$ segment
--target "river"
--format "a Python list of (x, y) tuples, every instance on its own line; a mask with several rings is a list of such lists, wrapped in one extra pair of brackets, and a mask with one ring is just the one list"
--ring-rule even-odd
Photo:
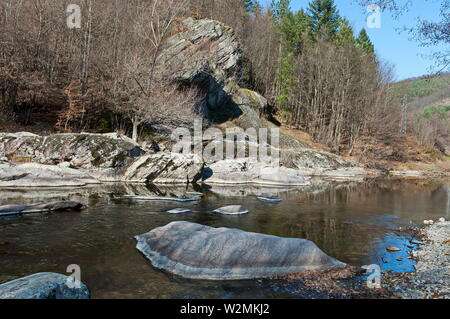
[[(408, 251), (415, 248), (410, 243), (411, 236), (398, 230), (402, 227), (423, 224), (423, 220), (445, 218), (450, 219), (449, 181), (434, 181), (382, 179), (360, 182), (335, 182), (315, 180), (311, 187), (287, 188), (248, 186), (216, 186), (190, 187), (190, 191), (200, 191), (205, 194), (201, 201), (193, 203), (185, 203), (137, 201), (121, 197), (126, 194), (181, 196), (187, 189), (180, 187), (146, 187), (142, 185), (111, 184), (72, 189), (0, 189), (0, 205), (11, 204), (27, 204), (47, 201), (67, 199), (84, 202), (90, 206), (83, 212), (67, 212), (4, 218), (0, 218), (0, 282), (39, 272), (51, 272), (66, 273), (67, 265), (76, 264), (81, 267), (81, 279), (90, 288), (93, 298), (290, 298), (289, 293), (275, 289), (269, 284), (260, 285), (260, 281), (216, 282), (185, 280), (154, 269), (135, 247), (134, 236), (175, 221), (184, 220), (216, 227), (231, 227), (248, 231), (295, 238), (305, 238), (314, 242), (329, 255), (354, 266), (378, 264), (382, 269), (403, 272), (414, 272), (414, 261), (407, 258)], [(250, 212), (247, 216), (221, 216), (212, 212), (215, 208), (242, 203)], [(283, 202), (274, 205), (262, 202), (255, 197), (263, 193), (275, 194), (283, 198)], [(180, 207), (192, 209), (192, 213), (181, 215), (170, 215), (164, 211)], [(390, 253), (385, 250), (388, 245), (401, 248), (402, 252)]]

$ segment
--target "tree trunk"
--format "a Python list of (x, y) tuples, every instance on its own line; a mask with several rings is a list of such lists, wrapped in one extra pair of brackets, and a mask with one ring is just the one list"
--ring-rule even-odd
[(133, 120), (132, 124), (133, 128), (132, 137), (133, 141), (137, 143), (138, 141), (138, 122), (137, 120)]

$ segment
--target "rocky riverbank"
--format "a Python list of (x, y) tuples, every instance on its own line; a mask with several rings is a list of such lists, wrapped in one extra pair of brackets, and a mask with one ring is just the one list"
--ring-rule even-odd
[(442, 220), (417, 232), (416, 236), (422, 239), (420, 250), (412, 251), (412, 257), (417, 261), (415, 273), (391, 274), (387, 275), (384, 281), (385, 288), (391, 291), (397, 296), (406, 299), (450, 299), (450, 222)]
[(278, 149), (272, 146), (268, 146), (271, 150), (281, 152), (281, 162), (276, 164), (265, 163), (256, 159), (248, 157), (222, 160), (218, 159), (212, 163), (205, 160), (201, 154), (182, 154), (169, 151), (158, 151), (147, 149), (124, 136), (116, 134), (60, 134), (41, 136), (29, 133), (0, 133), (0, 187), (62, 187), (69, 186), (76, 187), (99, 183), (114, 182), (162, 184), (187, 184), (196, 183), (219, 184), (255, 184), (305, 186), (310, 185), (312, 176), (322, 176), (334, 178), (363, 178), (367, 172), (355, 162), (343, 159), (333, 154), (306, 149)]

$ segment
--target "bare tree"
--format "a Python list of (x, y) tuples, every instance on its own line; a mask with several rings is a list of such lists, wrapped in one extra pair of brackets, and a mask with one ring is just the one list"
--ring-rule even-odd
[[(138, 126), (143, 123), (151, 121), (150, 115), (157, 116), (159, 107), (163, 109), (165, 106), (161, 104), (161, 97), (167, 98), (171, 96), (166, 93), (174, 92), (178, 89), (175, 84), (171, 84), (159, 74), (157, 74), (158, 58), (161, 52), (163, 43), (170, 33), (173, 24), (183, 11), (186, 5), (186, 1), (174, 0), (153, 0), (148, 3), (143, 3), (138, 9), (140, 13), (136, 18), (131, 36), (134, 42), (130, 47), (124, 59), (123, 68), (121, 73), (123, 78), (122, 85), (122, 89), (128, 99), (122, 110), (126, 109), (126, 113), (132, 124), (132, 137), (136, 142), (138, 138)], [(180, 100), (173, 104), (180, 104)], [(166, 102), (171, 103), (169, 98)]]

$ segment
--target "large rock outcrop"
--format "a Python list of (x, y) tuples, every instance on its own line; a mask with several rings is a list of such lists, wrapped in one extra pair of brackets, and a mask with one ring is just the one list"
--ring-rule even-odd
[(21, 160), (25, 159), (38, 164), (57, 165), (66, 162), (73, 168), (81, 169), (85, 172), (96, 178), (101, 179), (105, 176), (109, 176), (114, 179), (114, 174), (122, 168), (131, 164), (137, 156), (138, 157), (145, 153), (141, 148), (130, 139), (124, 136), (116, 134), (57, 134), (46, 136), (40, 136), (28, 133), (19, 133), (17, 134), (0, 134), (0, 153), (7, 157), (13, 162), (17, 159)]
[[(181, 32), (168, 39), (160, 59), (162, 67), (159, 74), (171, 74), (173, 81), (198, 85), (208, 93), (205, 102), (206, 117), (210, 122), (223, 124), (225, 128), (238, 127), (245, 130), (250, 129), (271, 128), (275, 125), (268, 121), (271, 111), (267, 100), (258, 93), (241, 87), (242, 83), (242, 54), (239, 42), (233, 30), (217, 21), (206, 19), (197, 20), (190, 18), (181, 21)], [(260, 171), (260, 164), (249, 161), (252, 167), (242, 171), (241, 167), (242, 159), (234, 163), (226, 162), (220, 162), (208, 168), (209, 172), (215, 170), (208, 180), (212, 183), (216, 181), (232, 183), (233, 179), (237, 176), (236, 183), (260, 181), (264, 183), (289, 184), (303, 184), (301, 175), (315, 175), (336, 177), (344, 177), (356, 175), (364, 175), (365, 171), (355, 163), (324, 152), (319, 152), (306, 148), (304, 144), (290, 136), (280, 133), (280, 146), (286, 154), (279, 177), (273, 176), (269, 178), (262, 177)], [(225, 167), (232, 164), (228, 169)]]
[(136, 237), (137, 247), (152, 263), (155, 267), (186, 278), (213, 280), (234, 280), (260, 278), (264, 278), (302, 272), (308, 270), (323, 270), (341, 268), (345, 268), (346, 264), (340, 262), (324, 253), (313, 243), (307, 240), (283, 238), (255, 233), (250, 233), (235, 229), (215, 228), (187, 222), (174, 222), (164, 227), (158, 228), (148, 233)]
[(167, 40), (165, 47), (160, 56), (160, 74), (171, 75), (173, 80), (185, 83), (194, 84), (202, 88), (207, 92), (204, 104), (205, 116), (213, 122), (220, 123), (239, 118), (248, 118), (252, 127), (261, 127), (258, 112), (267, 110), (267, 101), (257, 93), (240, 87), (242, 80), (242, 51), (236, 35), (233, 29), (217, 21), (206, 19), (196, 20), (188, 17), (180, 23), (182, 31)]
[(79, 288), (68, 284), (69, 277), (60, 274), (52, 273), (39, 273), (26, 277), (22, 278), (0, 285), (0, 299), (90, 299), (90, 293), (86, 286), (82, 283), (78, 283), (80, 284)]
[[(203, 161), (196, 156), (165, 152), (147, 155), (139, 146), (127, 137), (115, 134), (58, 134), (47, 136), (40, 136), (29, 133), (19, 133), (15, 134), (0, 134), (0, 154), (4, 155), (5, 159), (0, 165), (0, 187), (41, 187), (82, 186), (102, 182), (131, 182), (163, 184), (193, 182), (201, 178), (203, 166)], [(31, 163), (20, 163), (26, 161)]]
[(161, 153), (143, 156), (138, 159), (130, 166), (126, 169), (124, 176), (124, 181), (143, 183), (150, 182), (156, 184), (167, 184), (186, 183), (188, 184), (196, 182), (201, 179), (203, 168), (203, 160), (199, 157), (195, 155), (188, 155), (173, 153), (159, 152)]

